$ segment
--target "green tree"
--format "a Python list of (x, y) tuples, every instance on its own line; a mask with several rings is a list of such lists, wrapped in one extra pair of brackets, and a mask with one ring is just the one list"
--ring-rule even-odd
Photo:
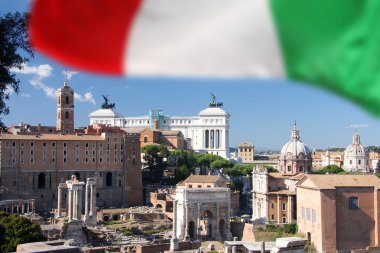
[(318, 174), (336, 174), (344, 172), (344, 170), (338, 166), (336, 165), (329, 165), (327, 166), (326, 166), (320, 170), (314, 170), (313, 173)]
[[(22, 69), (24, 64), (30, 60), (26, 57), (33, 57), (33, 50), (29, 42), (29, 38), (27, 30), (28, 14), (16, 12), (17, 13), (9, 13), (0, 17), (0, 85), (0, 114), (5, 115), (9, 114), (9, 108), (4, 101), (9, 99), (10, 95), (9, 91), (12, 90), (17, 94), (19, 91), (20, 80), (10, 70), (15, 68)], [(0, 128), (4, 129), (5, 127), (0, 118)]]
[(11, 215), (4, 212), (0, 212), (0, 222), (5, 228), (6, 237), (5, 238), (5, 243), (1, 247), (2, 252), (14, 252), (18, 244), (43, 241), (47, 239), (42, 235), (41, 230), (39, 225), (33, 223), (26, 218), (18, 215)]
[(215, 169), (232, 168), (234, 165), (234, 163), (230, 161), (223, 159), (219, 159), (215, 160), (210, 164), (211, 168)]
[(167, 165), (164, 161), (164, 158), (168, 158), (169, 154), (169, 152), (166, 145), (161, 144), (159, 145), (154, 144), (152, 145), (147, 145), (141, 148), (141, 152), (144, 153), (143, 157), (144, 159), (147, 163), (150, 175), (150, 179), (154, 181), (160, 181), (162, 178), (163, 172)]

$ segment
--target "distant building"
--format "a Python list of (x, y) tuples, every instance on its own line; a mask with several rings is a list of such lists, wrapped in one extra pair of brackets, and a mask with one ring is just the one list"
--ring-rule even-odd
[(243, 164), (244, 163), (253, 163), (254, 159), (254, 145), (250, 143), (242, 143), (238, 145), (238, 157), (241, 158)]
[[(46, 214), (57, 205), (57, 195), (56, 190), (59, 184), (71, 178), (74, 173), (79, 180), (85, 180), (90, 177), (96, 178), (97, 184), (97, 191), (96, 200), (97, 206), (115, 207), (120, 206), (142, 205), (142, 188), (140, 154), (140, 134), (129, 134), (119, 128), (105, 125), (94, 125), (80, 131), (74, 130), (74, 91), (65, 83), (63, 87), (57, 91), (57, 128), (52, 127), (30, 126), (25, 124), (12, 129), (12, 133), (2, 133), (0, 137), (0, 174), (0, 200), (2, 204), (4, 200), (33, 200), (34, 208), (37, 212)], [(21, 210), (24, 205), (20, 205)]]
[(341, 167), (343, 166), (344, 158), (344, 152), (342, 151), (332, 151), (328, 150), (324, 151), (317, 151), (313, 150), (312, 155), (312, 168), (315, 169), (321, 169), (329, 165), (335, 165)]
[(215, 95), (207, 108), (199, 112), (197, 116), (165, 116), (161, 110), (151, 110), (147, 116), (135, 117), (126, 117), (114, 112), (110, 109), (100, 109), (89, 114), (90, 120), (90, 124), (108, 124), (112, 126), (118, 126), (125, 129), (146, 128), (154, 129), (154, 128), (166, 131), (181, 131), (185, 140), (189, 140), (187, 148), (196, 152), (213, 154), (221, 156), (226, 159), (229, 155), (229, 121), (230, 115), (222, 109), (222, 103), (216, 102)]
[(291, 140), (283, 146), (278, 163), (279, 173), (270, 173), (262, 166), (257, 166), (252, 173), (252, 218), (255, 223), (291, 223), (296, 220), (296, 184), (304, 175), (303, 173), (311, 171), (311, 153), (309, 149), (300, 139), (299, 132), (295, 125), (291, 132)]
[(309, 174), (297, 183), (297, 221), (299, 232), (304, 233), (307, 237), (315, 246), (318, 252), (334, 253), (337, 252), (349, 252), (355, 249), (364, 249), (369, 246), (374, 246), (379, 245), (380, 239), (379, 227), (380, 213), (378, 205), (380, 202), (380, 179), (373, 175), (315, 175)]
[(352, 172), (369, 172), (368, 159), (368, 153), (364, 146), (361, 144), (360, 140), (360, 136), (356, 131), (353, 135), (353, 143), (349, 145), (346, 149), (344, 153), (344, 163), (343, 168), (345, 171)]
[(312, 159), (310, 150), (300, 139), (299, 131), (295, 125), (291, 132), (291, 140), (282, 147), (280, 156), (279, 161), (279, 166), (280, 172), (284, 175), (295, 175), (301, 172), (306, 173), (311, 171)]

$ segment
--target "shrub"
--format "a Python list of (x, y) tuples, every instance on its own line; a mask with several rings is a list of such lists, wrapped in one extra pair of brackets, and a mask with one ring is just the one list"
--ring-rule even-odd
[(296, 234), (297, 232), (297, 224), (295, 223), (291, 224), (284, 224), (284, 232), (290, 234)]
[(272, 224), (267, 224), (266, 227), (265, 231), (266, 230), (268, 232), (275, 232), (279, 229), (278, 228), (276, 225)]

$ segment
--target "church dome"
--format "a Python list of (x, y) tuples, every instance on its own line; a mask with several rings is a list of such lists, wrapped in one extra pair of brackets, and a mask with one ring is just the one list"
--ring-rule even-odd
[(291, 133), (291, 140), (284, 145), (281, 150), (281, 156), (286, 156), (290, 153), (293, 157), (298, 157), (301, 153), (305, 156), (307, 156), (311, 155), (311, 152), (307, 145), (306, 145), (300, 140), (299, 131), (296, 127), (296, 125), (295, 125)]
[(360, 136), (356, 131), (353, 135), (353, 143), (349, 145), (346, 149), (344, 153), (344, 164), (343, 168), (347, 171), (360, 172), (367, 172), (368, 170), (368, 153), (364, 146), (361, 144), (360, 140)]
[(348, 146), (345, 151), (345, 156), (351, 156), (355, 157), (356, 156), (360, 156), (364, 155), (366, 151), (364, 146), (360, 143), (360, 136), (356, 131), (353, 136), (353, 143)]
[(279, 166), (280, 170), (283, 175), (295, 175), (299, 173), (307, 173), (311, 171), (311, 165), (312, 161), (311, 152), (309, 148), (300, 140), (299, 131), (295, 125), (291, 132), (291, 140), (282, 147), (280, 156), (279, 161)]

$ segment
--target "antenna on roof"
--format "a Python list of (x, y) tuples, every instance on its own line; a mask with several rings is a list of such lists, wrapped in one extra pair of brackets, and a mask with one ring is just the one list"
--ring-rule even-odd
[(66, 70), (64, 72), (65, 77), (64, 82), (64, 86), (67, 86), (68, 76), (67, 71), (68, 73), (67, 67)]

